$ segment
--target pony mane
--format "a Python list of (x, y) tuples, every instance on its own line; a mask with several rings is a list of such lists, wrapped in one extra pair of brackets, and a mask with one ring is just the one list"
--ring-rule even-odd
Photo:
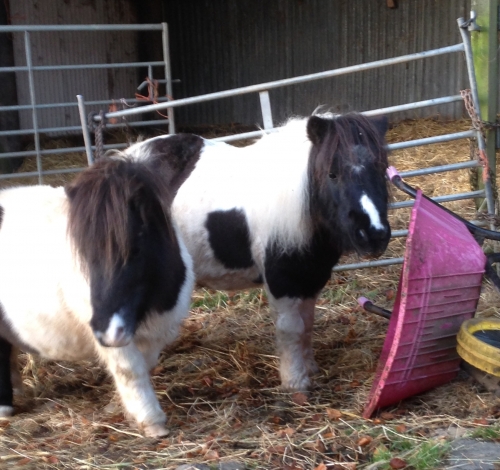
[(129, 229), (130, 208), (135, 208), (140, 215), (142, 224), (161, 224), (163, 233), (172, 235), (173, 229), (170, 222), (169, 211), (162, 203), (166, 189), (161, 182), (144, 164), (116, 156), (112, 158), (103, 158), (77, 176), (65, 189), (69, 201), (67, 230), (75, 250), (83, 262), (82, 266), (87, 275), (89, 264), (104, 263), (104, 271), (109, 276), (116, 267), (124, 264), (129, 258), (132, 246), (132, 234)]
[(242, 154), (248, 153), (252, 160), (245, 170), (257, 173), (247, 178), (251, 181), (259, 181), (260, 186), (267, 189), (260, 194), (254, 194), (252, 202), (246, 208), (252, 233), (257, 234), (264, 244), (270, 242), (283, 253), (307, 247), (311, 233), (308, 214), (309, 210), (309, 190), (307, 170), (311, 143), (307, 135), (306, 128), (307, 118), (294, 116), (288, 119), (277, 131), (264, 135), (252, 145), (238, 149)]
[(376, 165), (383, 172), (388, 166), (388, 153), (384, 135), (377, 126), (375, 120), (358, 113), (350, 113), (343, 115), (335, 115), (331, 113), (325, 113), (316, 115), (324, 120), (326, 129), (321, 145), (328, 147), (328, 152), (323, 153), (323, 165), (326, 169), (327, 175), (335, 154), (340, 148), (343, 152), (343, 157), (350, 159), (353, 164), (359, 163), (355, 159), (355, 154), (353, 150), (356, 145), (361, 145), (365, 146)]

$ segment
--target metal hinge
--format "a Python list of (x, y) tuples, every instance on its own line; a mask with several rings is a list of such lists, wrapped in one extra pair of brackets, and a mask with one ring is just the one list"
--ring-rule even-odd
[(462, 24), (462, 27), (467, 27), (468, 32), (469, 31), (480, 31), (480, 27), (478, 26), (476, 21), (477, 15), (476, 11), (472, 10), (470, 12), (470, 17), (466, 22)]

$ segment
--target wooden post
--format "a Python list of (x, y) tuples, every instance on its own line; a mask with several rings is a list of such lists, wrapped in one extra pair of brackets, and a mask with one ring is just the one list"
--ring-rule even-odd
[[(478, 90), (481, 116), (482, 121), (495, 122), (497, 118), (498, 88), (499, 84), (497, 50), (499, 44), (498, 37), (498, 14), (499, 0), (471, 0), (471, 10), (476, 12), (478, 30), (471, 32), (471, 39)], [(495, 129), (486, 131), (486, 150), (492, 175), (494, 188), (496, 187)], [(482, 184), (481, 177), (478, 184)]]

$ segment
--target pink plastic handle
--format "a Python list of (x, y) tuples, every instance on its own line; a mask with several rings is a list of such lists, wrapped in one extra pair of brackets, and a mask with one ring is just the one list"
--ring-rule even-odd
[(357, 300), (358, 304), (362, 307), (364, 308), (364, 306), (367, 302), (371, 302), (370, 300), (365, 297), (359, 297)]
[(394, 166), (389, 166), (386, 171), (386, 173), (390, 181), (396, 176), (399, 176), (399, 174), (397, 170)]

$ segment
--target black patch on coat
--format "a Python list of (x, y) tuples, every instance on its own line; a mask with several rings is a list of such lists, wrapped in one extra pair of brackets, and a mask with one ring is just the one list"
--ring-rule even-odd
[(12, 347), (10, 343), (0, 337), (0, 406), (13, 406), (13, 392), (11, 380), (10, 363), (10, 358)]
[(1, 205), (0, 208), (0, 227), (1, 229), (3, 219), (4, 211), (3, 207)]
[[(12, 345), (5, 339), (0, 336), (0, 406), (13, 406), (13, 393), (10, 368), (10, 358), (12, 351)], [(0, 322), (3, 322), (4, 315), (2, 307), (0, 304)], [(1, 224), (1, 217), (3, 213), (1, 206), (0, 208), (0, 226)]]
[(296, 249), (283, 253), (281, 248), (275, 244), (268, 245), (266, 249), (265, 262), (265, 274), (266, 282), (272, 295), (278, 299), (286, 296), (293, 298), (314, 298), (330, 279), (332, 268), (338, 261), (342, 252), (341, 242), (332, 239), (327, 230), (316, 230), (307, 247), (301, 250)]
[(189, 176), (194, 168), (200, 156), (201, 150), (204, 144), (204, 139), (193, 134), (188, 134), (180, 133), (164, 138), (155, 138), (145, 141), (144, 145), (148, 145), (147, 151), (151, 154), (146, 163), (155, 171), (160, 173), (164, 182), (170, 189), (172, 200), (180, 187)]
[(245, 214), (241, 210), (235, 209), (224, 211), (215, 211), (208, 213), (205, 226), (208, 231), (210, 245), (216, 258), (228, 269), (243, 269), (252, 267), (254, 264), (251, 252), (251, 246), (249, 229)]

